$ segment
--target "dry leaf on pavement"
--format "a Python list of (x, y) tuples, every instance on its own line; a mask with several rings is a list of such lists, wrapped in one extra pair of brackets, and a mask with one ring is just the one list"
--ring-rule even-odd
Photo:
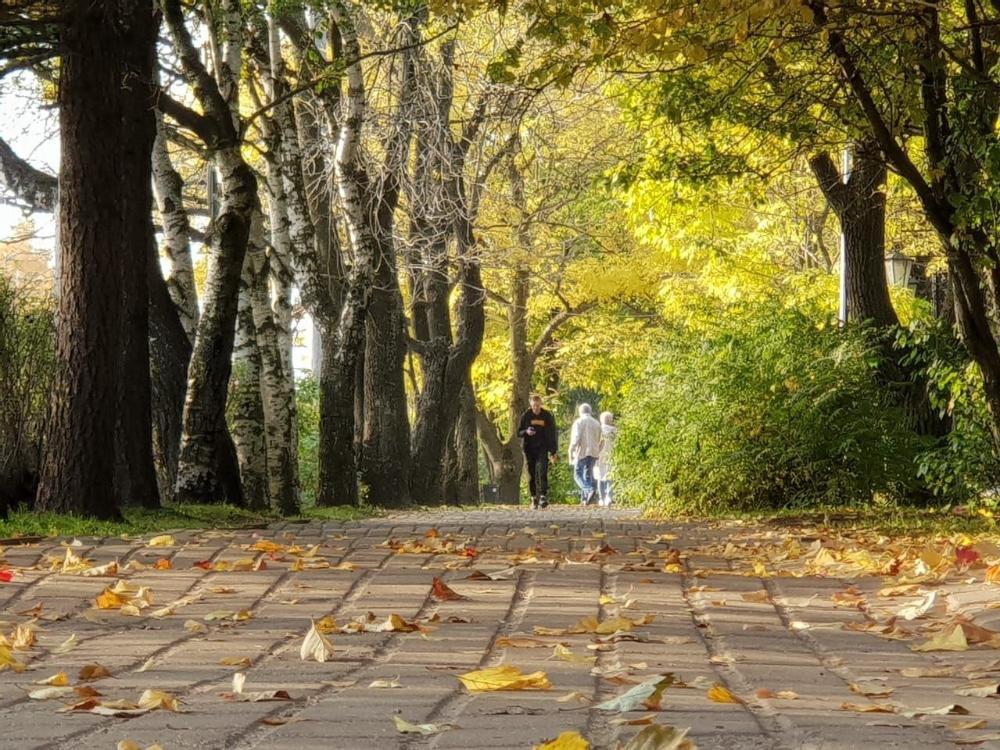
[(398, 716), (393, 716), (393, 720), (398, 732), (425, 735), (430, 735), (442, 732), (450, 728), (450, 725), (424, 724), (414, 724), (405, 720)]
[(567, 731), (562, 733), (554, 739), (535, 746), (534, 750), (587, 750), (591, 747), (589, 742), (576, 731)]
[(434, 577), (432, 583), (431, 594), (434, 599), (438, 601), (450, 601), (467, 600), (467, 597), (456, 592), (445, 584), (440, 578)]
[(306, 635), (300, 649), (300, 658), (304, 661), (313, 660), (319, 662), (324, 662), (333, 656), (334, 652), (333, 646), (330, 642), (316, 627), (315, 622), (311, 621), (311, 625), (309, 630)]
[(552, 687), (545, 673), (540, 671), (528, 674), (524, 674), (519, 668), (511, 665), (501, 665), (501, 666), (471, 671), (457, 677), (469, 693), (512, 690), (546, 690)]

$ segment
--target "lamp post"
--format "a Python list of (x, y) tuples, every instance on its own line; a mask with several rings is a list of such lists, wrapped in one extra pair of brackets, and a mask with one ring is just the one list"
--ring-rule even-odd
[(885, 262), (886, 276), (889, 283), (895, 286), (908, 287), (910, 283), (910, 279), (914, 263), (914, 259), (901, 253), (898, 247), (894, 247), (893, 251), (885, 258)]

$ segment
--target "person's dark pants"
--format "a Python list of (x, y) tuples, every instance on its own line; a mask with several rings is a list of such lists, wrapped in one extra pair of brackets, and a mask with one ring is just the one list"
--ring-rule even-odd
[(532, 499), (540, 496), (548, 494), (548, 472), (549, 462), (548, 455), (545, 451), (538, 453), (526, 453), (525, 458), (528, 467), (529, 479), (529, 487)]

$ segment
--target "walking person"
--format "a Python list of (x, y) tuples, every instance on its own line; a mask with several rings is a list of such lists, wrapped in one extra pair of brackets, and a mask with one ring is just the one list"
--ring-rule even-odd
[(600, 416), (601, 430), (601, 435), (598, 458), (594, 468), (594, 475), (597, 482), (600, 506), (605, 507), (610, 506), (613, 498), (613, 491), (611, 479), (612, 469), (612, 455), (617, 436), (617, 428), (614, 424), (614, 418), (612, 412), (602, 412)]
[(558, 433), (553, 415), (542, 407), (542, 397), (536, 394), (529, 397), (529, 409), (524, 412), (520, 419), (517, 433), (523, 442), (523, 450), (528, 470), (532, 509), (548, 507), (548, 463), (558, 461)]
[(600, 452), (601, 425), (592, 415), (592, 410), (589, 404), (583, 403), (578, 408), (578, 417), (572, 425), (570, 444), (570, 456), (575, 465), (574, 478), (580, 490), (581, 504), (588, 505), (593, 503), (596, 493), (593, 469)]

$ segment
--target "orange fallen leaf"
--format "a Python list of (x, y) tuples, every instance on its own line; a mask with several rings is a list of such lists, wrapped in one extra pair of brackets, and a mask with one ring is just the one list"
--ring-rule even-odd
[(78, 679), (82, 681), (89, 681), (107, 678), (112, 676), (109, 670), (98, 663), (84, 665), (79, 671)]
[(171, 560), (167, 558), (160, 558), (154, 563), (153, 568), (157, 570), (170, 570), (173, 566)]

